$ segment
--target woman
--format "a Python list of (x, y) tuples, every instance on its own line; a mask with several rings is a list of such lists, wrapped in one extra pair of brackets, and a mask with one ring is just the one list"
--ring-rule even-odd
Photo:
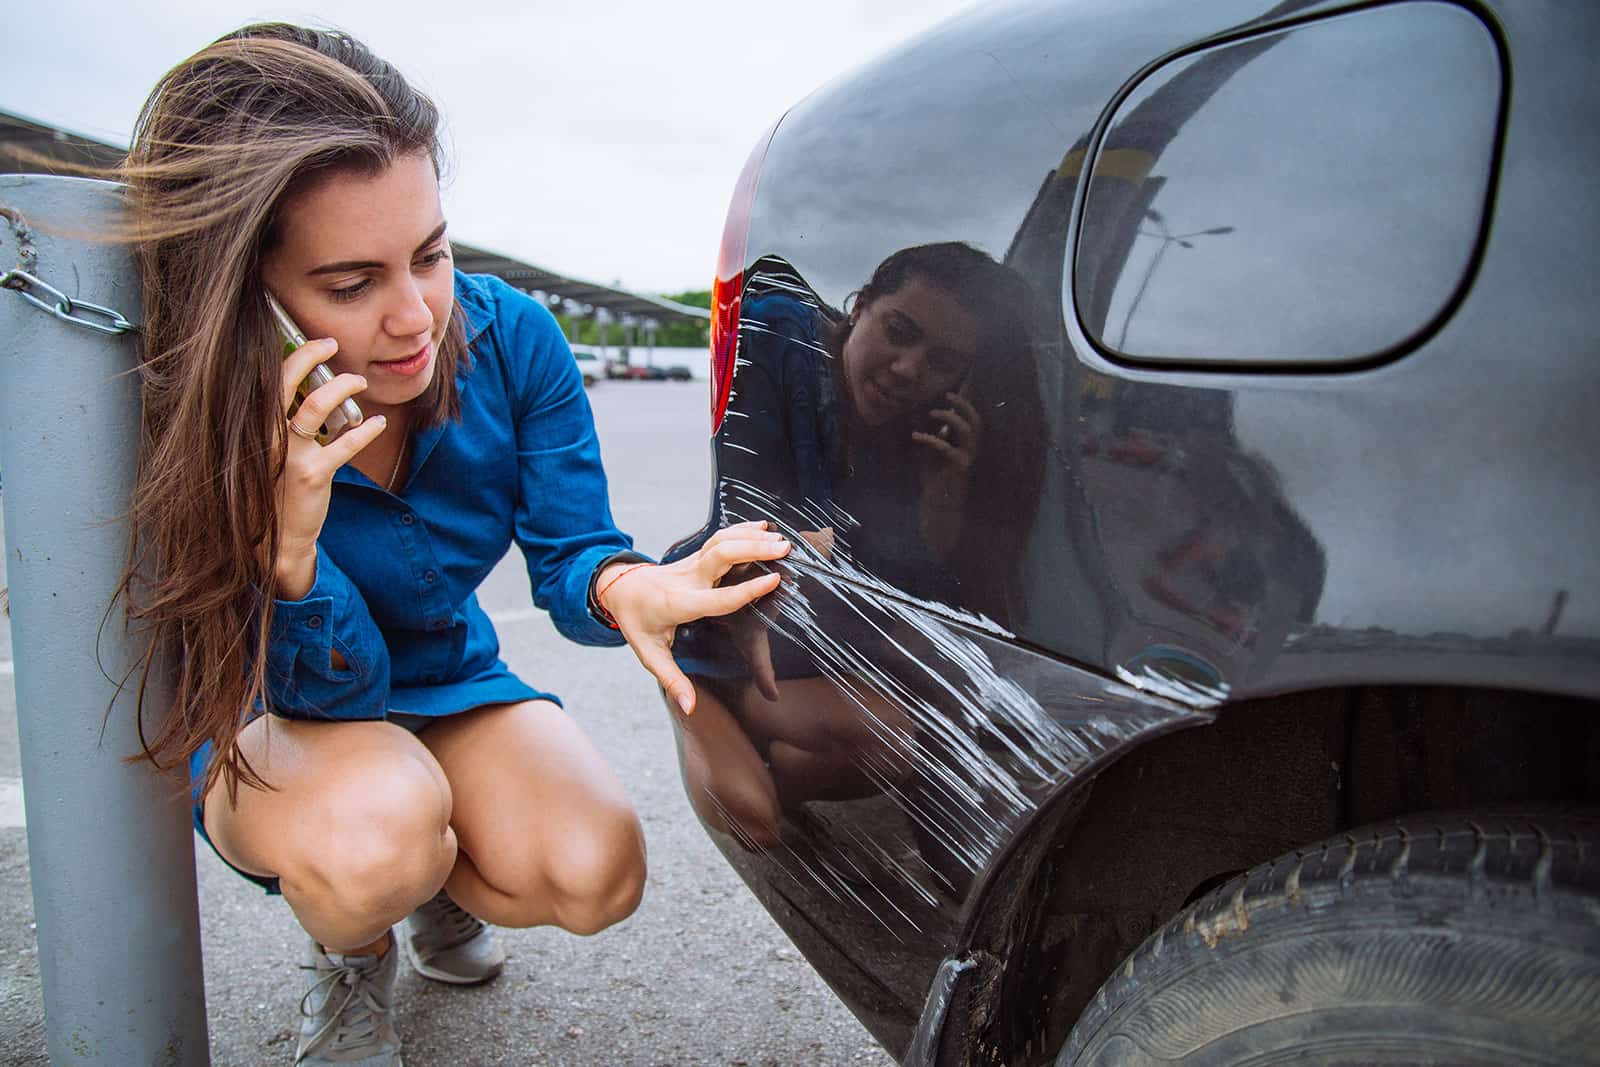
[[(176, 664), (176, 705), (145, 752), (160, 767), (191, 758), (198, 828), (228, 864), (285, 897), (310, 938), (297, 1063), (400, 1064), (391, 1000), (399, 954), (391, 926), (406, 919), (405, 953), (426, 977), (465, 984), (494, 977), (505, 959), (486, 923), (595, 932), (631, 914), (641, 896), (645, 865), (641, 828), (618, 780), (557, 701), (511, 673), (472, 591), (515, 540), (526, 556), (535, 601), (568, 638), (594, 645), (628, 643), (688, 716), (695, 694), (668, 651), (678, 623), (735, 610), (776, 587), (775, 574), (716, 589), (730, 566), (782, 557), (788, 544), (756, 523), (724, 529), (690, 558), (653, 566), (612, 523), (592, 420), (576, 366), (556, 323), (540, 305), (496, 279), (454, 273), (438, 192), (438, 114), (393, 68), (344, 35), (272, 23), (237, 30), (178, 66), (158, 83), (141, 115), (125, 169), (144, 284), (143, 435), (133, 510), (134, 542), (124, 590), (131, 619), (150, 628), (152, 669), (169, 653)], [(266, 300), (269, 291), (311, 339), (284, 358)], [(353, 398), (365, 420), (335, 437), (319, 432), (336, 408)], [(335, 376), (297, 401), (297, 387), (320, 364)]]
[[(1043, 464), (1037, 440), (1025, 434), (1040, 427), (1039, 382), (1030, 335), (1032, 296), (1023, 278), (968, 244), (944, 242), (900, 249), (883, 260), (840, 313), (824, 306), (789, 264), (774, 256), (753, 263), (742, 298), (738, 412), (719, 437), (718, 463), (731, 513), (769, 516), (798, 531), (837, 531), (855, 559), (877, 576), (927, 598), (948, 599), (964, 572), (980, 566), (995, 590), (992, 551), (996, 539), (1016, 540), (1015, 498), (1037, 492)], [(992, 599), (972, 608), (999, 615), (1016, 605)]]

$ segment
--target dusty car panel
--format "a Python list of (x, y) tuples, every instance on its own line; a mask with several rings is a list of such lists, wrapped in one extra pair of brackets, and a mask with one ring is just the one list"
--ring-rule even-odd
[[(1114, 2), (985, 6), (795, 106), (761, 151), (738, 277), (738, 349), (725, 416), (713, 440), (717, 476), (710, 522), (682, 551), (724, 522), (766, 518), (796, 542), (781, 591), (741, 619), (684, 628), (674, 650), (701, 692), (701, 709), (679, 734), (688, 795), (726, 856), (857, 1015), (905, 1062), (931, 1062), (1010, 1032), (1029, 1052), (989, 1044), (990, 1053), (1040, 1063), (1029, 1023), (995, 1023), (994, 990), (1016, 981), (998, 946), (1021, 944), (1023, 897), (1087, 875), (1044, 860), (1044, 851), (1086, 802), (1086, 786), (1121, 757), (1164, 748), (1171, 763), (1208, 750), (1177, 737), (1241, 703), (1311, 693), (1265, 753), (1327, 777), (1328, 754), (1301, 741), (1349, 730), (1337, 688), (1428, 684), (1600, 698), (1600, 426), (1591, 289), (1600, 257), (1600, 214), (1589, 188), (1600, 159), (1600, 98), (1587, 86), (1600, 13), (1586, 7), (1443, 3)], [(938, 388), (896, 390), (867, 374), (880, 299), (852, 297), (899, 268), (958, 280), (915, 297), (940, 326), (924, 347), (954, 368)], [(1337, 134), (1317, 173), (1274, 167), (1270, 146), (1217, 142), (1233, 126), (1255, 137), (1289, 119)], [(1230, 851), (1290, 847), (1307, 825), (1333, 831), (1364, 804), (1341, 799)], [(1140, 937), (1130, 927), (1049, 967), (1101, 969)], [(1103, 788), (1099, 818), (1138, 828), (1137, 784)], [(1206, 330), (1186, 294), (1220, 278)], [(1583, 704), (1550, 712), (1582, 738)], [(957, 454), (966, 480), (944, 478), (933, 460)], [(1296, 185), (1305, 198), (1305, 228), (1289, 230)], [(1299, 249), (1315, 262), (1276, 270), (1272, 262)], [(1240, 740), (1226, 781), (1250, 774)], [(962, 1016), (964, 1037), (942, 1040), (947, 1015)], [(1349, 792), (1337, 759), (1327, 789)], [(1330, 308), (1306, 305), (1346, 282)], [(1375, 216), (1339, 225), (1356, 204)]]

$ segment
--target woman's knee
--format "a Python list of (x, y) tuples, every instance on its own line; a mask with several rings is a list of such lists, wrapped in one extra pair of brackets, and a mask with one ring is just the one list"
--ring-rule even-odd
[(643, 894), (647, 866), (643, 830), (632, 808), (624, 805), (590, 812), (581, 825), (562, 835), (559, 841), (543, 859), (544, 876), (541, 880), (549, 898), (543, 901), (527, 898), (530, 923), (546, 921), (552, 911), (558, 925), (570, 932), (583, 935), (594, 934), (630, 916), (637, 909)]
[(415, 760), (400, 758), (367, 774), (353, 775), (322, 790), (316, 804), (307, 808), (297, 851), (280, 875), (287, 889), (292, 886), (300, 896), (315, 895), (331, 910), (350, 915), (404, 915), (439, 889), (456, 861), (457, 841), (450, 824), (451, 807), (448, 783)]
[(708, 828), (731, 835), (746, 849), (761, 850), (775, 846), (780, 838), (779, 826), (781, 815), (777, 790), (769, 770), (757, 760), (717, 763), (704, 758), (704, 753), (688, 751), (684, 763), (684, 779), (690, 803)]
[(685, 788), (692, 806), (709, 829), (732, 835), (744, 848), (758, 851), (778, 843), (780, 813), (777, 791), (770, 772), (751, 739), (716, 690), (699, 688), (696, 714), (690, 719), (677, 720), (676, 736)]
[(870, 777), (895, 782), (902, 780), (914, 764), (914, 733), (910, 718), (903, 707), (883, 697), (872, 697), (859, 707), (829, 723), (827, 743), (815, 747), (817, 751), (836, 761), (853, 763)]
[(502, 851), (489, 862), (477, 861), (480, 872), (501, 895), (507, 908), (494, 921), (502, 926), (536, 926), (552, 923), (575, 934), (595, 934), (633, 914), (645, 892), (645, 836), (632, 807), (607, 805), (587, 810), (578, 825), (570, 825), (543, 846), (517, 856)]

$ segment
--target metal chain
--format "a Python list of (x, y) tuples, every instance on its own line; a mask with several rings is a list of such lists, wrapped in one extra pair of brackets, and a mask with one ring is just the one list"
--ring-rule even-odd
[[(119, 335), (136, 331), (140, 328), (114, 309), (82, 300), (76, 300), (31, 273), (38, 259), (32, 232), (24, 216), (14, 209), (0, 204), (0, 217), (7, 222), (17, 243), (20, 261), (18, 267), (0, 274), (0, 289), (14, 290), (28, 302), (64, 321), (110, 335)], [(79, 311), (97, 316), (103, 321), (81, 317)], [(44, 294), (50, 299), (41, 299), (35, 292)]]
[[(26, 301), (64, 321), (110, 335), (118, 335), (137, 331), (139, 327), (117, 310), (80, 299), (76, 300), (28, 272), (18, 268), (0, 274), (0, 288), (16, 291)], [(41, 299), (30, 289), (47, 294), (50, 300)], [(81, 312), (100, 317), (103, 321), (82, 317)]]

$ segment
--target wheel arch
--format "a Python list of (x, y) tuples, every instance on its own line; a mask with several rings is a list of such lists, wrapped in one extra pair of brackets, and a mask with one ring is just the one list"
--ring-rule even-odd
[(988, 877), (971, 910), (961, 955), (977, 962), (943, 1030), (939, 1063), (1051, 1064), (1074, 1019), (1121, 960), (1186, 904), (1229, 876), (1353, 826), (1424, 811), (1506, 804), (1600, 804), (1600, 703), (1519, 690), (1385, 686), (1320, 689), (1227, 705), (1207, 727), (1169, 732), (1136, 747), (1086, 781), (1066, 783), (1039, 811)]

